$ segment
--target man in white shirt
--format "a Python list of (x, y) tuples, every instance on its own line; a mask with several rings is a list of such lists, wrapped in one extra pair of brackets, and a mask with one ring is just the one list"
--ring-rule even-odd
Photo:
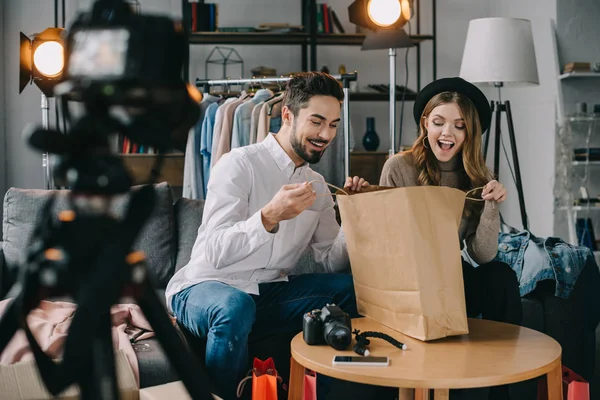
[[(238, 382), (248, 370), (247, 340), (250, 333), (262, 335), (301, 330), (304, 313), (334, 302), (353, 317), (357, 316), (352, 276), (338, 272), (350, 266), (343, 233), (336, 221), (333, 198), (321, 175), (312, 170), (308, 164), (317, 162), (336, 135), (344, 93), (338, 81), (324, 73), (311, 72), (296, 76), (288, 82), (283, 102), (281, 130), (276, 135), (270, 134), (263, 142), (234, 149), (223, 156), (211, 171), (202, 223), (188, 264), (174, 275), (166, 289), (167, 304), (177, 319), (193, 334), (207, 340), (206, 361), (207, 370), (224, 399), (233, 398)], [(287, 276), (307, 249), (311, 250), (316, 261), (322, 262), (331, 273)], [(345, 188), (357, 191), (368, 183), (357, 177), (347, 179)]]

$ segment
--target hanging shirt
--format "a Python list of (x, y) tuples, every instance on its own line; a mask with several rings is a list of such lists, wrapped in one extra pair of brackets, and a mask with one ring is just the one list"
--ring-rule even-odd
[(216, 102), (209, 105), (206, 111), (205, 116), (202, 124), (200, 145), (200, 149), (202, 157), (203, 169), (203, 191), (205, 197), (206, 195), (206, 190), (210, 174), (211, 155), (213, 138), (213, 133), (217, 112), (220, 104)]
[(270, 125), (271, 119), (271, 115), (281, 115), (282, 99), (280, 95), (265, 102), (262, 107), (258, 119), (258, 124), (256, 140), (257, 143), (265, 139), (269, 133), (278, 133), (280, 126), (276, 128), (276, 132), (272, 132)]
[[(223, 156), (212, 171), (201, 225), (194, 245), (189, 263), (176, 273), (167, 285), (166, 291), (167, 305), (171, 310), (171, 299), (173, 295), (190, 286), (203, 281), (212, 280), (220, 281), (251, 294), (259, 295), (259, 284), (263, 282), (287, 281), (287, 275), (296, 265), (301, 255), (310, 248), (316, 261), (321, 262), (330, 271), (339, 271), (347, 267), (349, 262), (343, 231), (337, 223), (334, 208), (334, 202), (331, 196), (319, 196), (330, 192), (320, 175), (312, 170), (308, 164), (297, 167), (273, 136), (269, 135), (263, 142), (235, 149)], [(261, 220), (261, 210), (285, 184), (300, 183), (315, 180), (320, 181), (312, 183), (318, 197), (313, 205), (293, 219), (281, 222), (275, 233), (267, 232)]]
[(242, 104), (235, 110), (234, 119), (231, 142), (231, 149), (235, 148), (245, 146), (250, 144), (251, 128), (251, 122), (252, 112), (255, 106), (262, 101), (272, 97), (274, 93), (268, 89), (261, 89), (256, 92), (251, 100)]
[(202, 155), (200, 150), (201, 146), (201, 137), (202, 127), (207, 109), (209, 105), (219, 100), (219, 98), (209, 94), (205, 94), (200, 104), (200, 112), (197, 124), (190, 130), (186, 146), (184, 164), (184, 171), (182, 197), (193, 199), (204, 199), (203, 180), (203, 166)]
[(238, 97), (231, 97), (226, 100), (219, 108), (216, 115), (215, 119), (215, 123), (213, 131), (213, 135), (211, 153), (211, 160), (210, 167), (213, 168), (217, 161), (217, 159), (215, 156), (217, 152), (223, 125), (226, 110), (228, 105), (234, 102), (240, 101)]
[(225, 154), (231, 150), (231, 140), (233, 131), (234, 115), (237, 108), (244, 103), (251, 100), (251, 97), (247, 95), (242, 95), (238, 100), (233, 102), (227, 106), (224, 113), (223, 120), (219, 142), (217, 145), (217, 150), (213, 155), (216, 163)]
[(250, 138), (250, 142), (248, 143), (252, 144), (256, 143), (257, 132), (258, 128), (259, 117), (262, 109), (263, 104), (264, 106), (264, 101), (262, 101), (255, 105), (252, 111), (251, 120)]

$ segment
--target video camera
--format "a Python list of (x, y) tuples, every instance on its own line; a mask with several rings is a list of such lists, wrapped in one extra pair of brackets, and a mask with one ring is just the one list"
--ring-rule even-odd
[[(65, 135), (53, 130), (36, 130), (29, 135), (29, 142), (35, 149), (60, 155), (54, 178), (57, 185), (77, 190), (114, 194), (126, 192), (131, 184), (118, 169), (119, 160), (115, 157), (105, 157), (109, 151), (108, 136), (121, 133), (137, 144), (156, 148), (159, 153), (172, 149), (184, 150), (189, 130), (197, 122), (202, 95), (195, 87), (182, 80), (182, 76), (188, 43), (184, 27), (166, 16), (136, 15), (124, 0), (96, 0), (90, 13), (81, 14), (70, 28), (65, 47), (65, 80), (55, 87), (55, 94), (63, 103), (63, 110), (70, 122), (71, 116), (66, 102), (73, 101), (83, 104), (84, 114)], [(109, 183), (99, 188), (96, 183), (100, 167), (106, 170)], [(91, 153), (96, 156), (96, 165), (91, 165), (83, 159)], [(76, 180), (74, 174), (67, 176), (68, 170), (74, 167), (81, 171)]]
[[(111, 331), (110, 307), (126, 295), (131, 296), (140, 307), (179, 377), (193, 399), (213, 399), (205, 371), (182, 341), (154, 290), (152, 271), (147, 268), (144, 254), (133, 250), (134, 244), (145, 222), (153, 212), (156, 201), (155, 187), (150, 184), (130, 191), (132, 180), (118, 155), (114, 154), (109, 145), (111, 135), (123, 134), (138, 144), (156, 147), (159, 153), (147, 183), (153, 183), (159, 172), (163, 152), (173, 148), (183, 149), (190, 129), (199, 117), (200, 93), (181, 79), (188, 40), (182, 26), (167, 17), (136, 15), (124, 0), (96, 0), (91, 12), (80, 15), (69, 31), (66, 48), (66, 79), (54, 88), (56, 97), (64, 103), (62, 109), (71, 125), (65, 135), (53, 130), (37, 129), (28, 134), (29, 145), (39, 150), (58, 155), (58, 163), (53, 171), (56, 183), (69, 189), (67, 197), (71, 209), (54, 216), (54, 206), (58, 194), (54, 192), (41, 211), (41, 221), (32, 233), (24, 263), (20, 266), (18, 279), (9, 292), (10, 302), (0, 319), (0, 354), (19, 328), (24, 330), (41, 376), (49, 392), (56, 396), (72, 384), (78, 384), (83, 399), (118, 399)], [(26, 317), (45, 297), (70, 295), (78, 303), (64, 346), (62, 362), (57, 363), (43, 352), (26, 324)], [(125, 215), (118, 218), (109, 212), (113, 195), (127, 192), (130, 196)], [(83, 110), (82, 117), (72, 122), (68, 101), (81, 103)]]

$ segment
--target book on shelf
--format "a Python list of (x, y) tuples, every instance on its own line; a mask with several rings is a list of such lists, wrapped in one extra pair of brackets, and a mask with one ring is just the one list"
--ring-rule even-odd
[(137, 144), (127, 137), (119, 133), (116, 142), (113, 142), (113, 149), (111, 149), (117, 153), (124, 154), (158, 154), (155, 148), (151, 146), (146, 146)]
[(317, 33), (335, 33), (336, 29), (338, 33), (345, 33), (343, 26), (342, 26), (338, 17), (334, 10), (326, 3), (317, 3), (317, 12), (316, 16), (317, 26)]
[(197, 0), (189, 0), (189, 6), (190, 10), (187, 23), (190, 28), (190, 32), (214, 32), (218, 30), (218, 4), (201, 2)]

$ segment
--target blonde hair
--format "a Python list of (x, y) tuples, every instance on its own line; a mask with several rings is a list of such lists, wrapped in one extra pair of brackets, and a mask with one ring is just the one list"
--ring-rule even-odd
[(464, 174), (468, 181), (468, 186), (459, 188), (466, 191), (483, 186), (493, 179), (493, 175), (485, 163), (482, 153), (482, 132), (478, 113), (473, 103), (468, 97), (456, 92), (442, 92), (432, 97), (424, 108), (419, 125), (419, 135), (410, 149), (405, 152), (412, 154), (418, 177), (418, 181), (421, 186), (432, 185), (440, 186), (441, 180), (441, 171), (439, 162), (431, 150), (424, 145), (428, 133), (424, 123), (426, 119), (434, 109), (440, 105), (451, 103), (455, 103), (458, 107), (465, 124), (465, 140), (458, 156), (462, 156), (462, 165), (464, 169)]

